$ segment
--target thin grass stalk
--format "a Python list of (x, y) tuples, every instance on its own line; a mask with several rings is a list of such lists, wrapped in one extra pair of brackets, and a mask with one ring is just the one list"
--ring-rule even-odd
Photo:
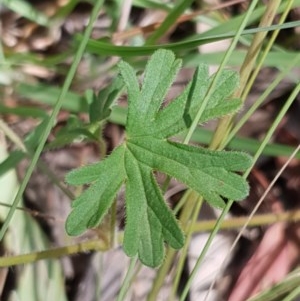
[(288, 275), (285, 278), (281, 283), (277, 284), (266, 292), (266, 291), (263, 292), (247, 300), (248, 301), (272, 301), (277, 300), (285, 294), (286, 294), (290, 292), (294, 289), (299, 287), (299, 283), (300, 271), (298, 267), (297, 269), (292, 272)]
[[(83, 252), (88, 252), (92, 251), (105, 252), (109, 250), (110, 246), (107, 242), (99, 240), (91, 240), (69, 246), (55, 248), (21, 255), (7, 256), (0, 258), (0, 268), (18, 265), (22, 265), (34, 262), (38, 260), (60, 258), (65, 256), (69, 256)], [(262, 226), (284, 221), (291, 222), (300, 222), (300, 210), (295, 210), (276, 214), (265, 214), (255, 215), (248, 223), (248, 227)], [(224, 230), (229, 229), (237, 229), (242, 227), (247, 221), (249, 217), (245, 217), (241, 218), (234, 218), (222, 221), (220, 229)], [(206, 221), (203, 221), (193, 224), (192, 229), (193, 233), (205, 232), (213, 230), (217, 220), (210, 220)], [(176, 254), (175, 250), (169, 248), (167, 250), (166, 261), (171, 257), (170, 263), (165, 274), (163, 275), (162, 280), (165, 277), (172, 263), (173, 258), (171, 254)], [(117, 239), (118, 243), (122, 243), (124, 233), (120, 232)], [(17, 209), (26, 211), (26, 213), (30, 214), (32, 213), (25, 208), (20, 207)], [(0, 205), (6, 206), (7, 204), (0, 203)], [(156, 283), (157, 276), (154, 281)], [(169, 253), (170, 250), (174, 253)], [(33, 215), (36, 215), (34, 211)]]
[(292, 301), (296, 300), (296, 297), (300, 296), (300, 286), (296, 288), (283, 299), (281, 300), (284, 301)]
[(64, 98), (70, 87), (72, 81), (75, 75), (76, 71), (84, 52), (90, 36), (92, 31), (93, 25), (103, 4), (103, 0), (97, 0), (91, 14), (91, 16), (83, 37), (76, 53), (72, 64), (65, 80), (59, 97), (57, 100), (43, 134), (40, 142), (34, 154), (22, 181), (19, 189), (6, 218), (0, 231), (0, 242), (3, 238), (15, 211), (20, 201), (31, 176), (45, 145), (48, 136), (51, 130), (62, 105)]
[(299, 53), (291, 62), (291, 63), (286, 66), (277, 76), (263, 93), (251, 107), (245, 113), (239, 121), (230, 132), (226, 140), (222, 146), (222, 147), (226, 147), (228, 144), (235, 136), (241, 128), (253, 114), (260, 106), (263, 102), (277, 86), (288, 74), (293, 67), (300, 62), (300, 55)]
[[(282, 120), (293, 102), (296, 98), (300, 91), (300, 82), (295, 88), (288, 99), (283, 107), (278, 114), (271, 126), (271, 127), (267, 133), (255, 155), (254, 156), (252, 164), (245, 172), (243, 175), (244, 178), (247, 178), (251, 171), (253, 166), (261, 155), (265, 146), (267, 145), (279, 124)], [(264, 199), (264, 197), (259, 200), (259, 201), (255, 207), (252, 211), (247, 221), (239, 233), (236, 239), (232, 245), (231, 249), (233, 249), (235, 245), (236, 245), (248, 223), (254, 215), (258, 209)], [(224, 211), (230, 208), (234, 201), (230, 200), (224, 210)], [(222, 215), (223, 217), (223, 211), (222, 213), (216, 224), (216, 228), (219, 223), (220, 223), (221, 217)], [(299, 149), (297, 147), (296, 151), (294, 151), (293, 155), (294, 157), (297, 153)]]
[[(153, 301), (157, 300), (157, 296), (171, 267), (174, 262), (174, 258), (177, 253), (177, 251), (167, 246), (166, 254), (166, 258), (162, 265), (159, 269), (157, 273), (156, 277), (152, 285), (152, 287), (147, 298), (147, 301)], [(178, 205), (182, 204), (183, 205), (187, 203), (190, 205), (188, 206), (184, 206), (181, 212), (179, 219), (182, 226), (186, 227), (190, 219), (193, 214), (195, 206), (196, 206), (195, 201), (195, 197), (196, 193), (192, 190), (188, 190), (184, 195), (182, 199)], [(180, 206), (176, 206), (175, 211), (178, 210)], [(185, 256), (182, 254), (181, 252), (181, 256)], [(184, 200), (184, 203), (181, 201)]]
[(116, 240), (117, 234), (116, 236), (117, 229), (117, 225), (116, 227), (117, 221), (117, 199), (115, 199), (110, 210), (110, 244), (111, 248), (114, 248), (116, 244)]
[[(264, 40), (268, 32), (257, 32), (254, 37), (241, 68), (240, 73), (240, 87), (234, 95), (233, 98), (240, 98), (247, 84), (247, 82), (254, 67), (255, 62), (258, 55), (261, 49)], [(210, 145), (212, 149), (220, 149), (223, 142), (227, 137), (233, 125), (233, 120), (234, 116), (227, 116), (222, 119), (218, 124), (217, 128)], [(259, 26), (260, 27), (270, 26), (271, 25), (281, 1), (279, 0), (269, 1), (267, 7)], [(246, 99), (241, 99), (244, 101)]]
[(192, 237), (193, 233), (193, 226), (197, 221), (199, 214), (201, 208), (203, 203), (203, 198), (202, 198), (194, 192), (195, 204), (193, 212), (190, 223), (185, 231), (186, 235), (186, 239), (185, 244), (181, 252), (181, 255), (178, 262), (176, 270), (176, 275), (172, 286), (172, 290), (169, 299), (169, 301), (171, 301), (175, 300), (176, 293), (178, 290), (178, 288), (182, 273), (184, 267), (185, 261), (188, 255), (188, 251)]
[(0, 119), (0, 129), (18, 148), (24, 152), (26, 152), (26, 147), (21, 139), (2, 119)]
[[(184, 301), (192, 284), (192, 282), (195, 277), (199, 267), (207, 252), (209, 247), (211, 244), (213, 239), (217, 233), (219, 228), (217, 223), (206, 243), (200, 255), (192, 272), (190, 276), (180, 297), (180, 301)], [(258, 1), (256, 0), (251, 3), (246, 15), (239, 28), (231, 44), (217, 73), (216, 78), (226, 64), (229, 58), (239, 39), (241, 34), (247, 23), (250, 17), (256, 6)], [(190, 134), (187, 135), (186, 139), (188, 142), (200, 119), (202, 113), (200, 109), (189, 131)], [(224, 219), (230, 208), (227, 205), (221, 214), (219, 219), (220, 221)], [(207, 104), (208, 100), (207, 98), (205, 105)]]
[[(235, 96), (239, 97), (244, 87), (250, 71), (252, 70), (254, 62), (260, 48), (264, 35), (258, 33), (255, 37), (252, 45), (246, 58), (241, 70), (241, 89), (237, 92)], [(200, 255), (188, 281), (181, 297), (180, 301), (184, 300), (191, 285), (192, 280), (195, 276), (198, 269), (209, 247), (212, 242), (214, 237), (217, 233), (220, 226), (221, 222), (225, 217), (234, 201), (230, 200), (227, 204), (220, 216), (207, 242)], [(217, 148), (220, 144), (223, 139), (227, 137), (229, 130), (231, 126), (232, 116), (224, 119), (220, 122), (211, 144), (211, 148)], [(271, 21), (270, 15), (274, 17), (277, 7), (279, 4), (276, 0), (270, 4), (271, 8), (267, 9), (262, 21), (261, 24), (263, 27)], [(254, 4), (254, 2), (251, 3)]]
[[(293, 153), (285, 163), (276, 175), (263, 194), (247, 218), (243, 226), (240, 230), (236, 238), (232, 244), (220, 267), (221, 272), (224, 268), (229, 256), (233, 251), (236, 247), (238, 242), (242, 236), (258, 209), (261, 205), (267, 195), (273, 187), (281, 175), (299, 150), (300, 149), (300, 145), (298, 145), (298, 146)], [(212, 282), (206, 296), (204, 301), (208, 298), (211, 291), (217, 280), (216, 277)]]
[(191, 4), (194, 0), (183, 0), (175, 6), (165, 19), (160, 25), (157, 30), (153, 32), (153, 33), (146, 41), (145, 45), (151, 45), (153, 44), (161, 37), (175, 24), (176, 24), (177, 20)]
[(19, 255), (15, 256), (0, 257), (0, 268), (6, 267), (10, 267), (18, 265), (22, 265), (35, 262), (41, 260), (59, 258), (64, 256), (68, 256), (76, 254), (83, 252), (96, 251), (101, 251), (103, 252), (109, 250), (109, 245), (106, 243), (99, 240), (92, 240), (73, 245), (55, 248), (43, 251), (36, 252), (32, 252), (28, 254)]
[[(197, 126), (201, 117), (202, 113), (203, 113), (215, 86), (222, 71), (226, 65), (233, 51), (237, 44), (242, 32), (247, 24), (248, 20), (256, 5), (258, 1), (253, 1), (249, 8), (249, 9), (236, 34), (229, 48), (226, 53), (218, 70), (212, 82), (204, 99), (203, 103), (191, 125), (185, 138), (184, 143), (188, 143), (190, 141), (191, 137)], [(180, 297), (180, 300), (184, 300), (187, 295), (193, 279), (195, 277), (198, 267), (202, 261), (212, 241), (218, 230), (215, 228), (212, 234), (209, 238), (201, 253), (190, 277), (188, 280), (183, 292)], [(230, 207), (228, 209), (223, 211), (221, 215), (224, 218), (228, 211)], [(199, 214), (199, 211), (196, 213)]]
[(156, 301), (160, 290), (164, 283), (165, 279), (165, 278), (168, 274), (174, 262), (174, 258), (177, 252), (177, 251), (169, 247), (167, 247), (166, 252), (166, 256), (163, 264), (159, 269), (153, 283), (150, 291), (147, 297), (147, 301)]
[[(280, 29), (276, 29), (278, 30), (273, 31), (269, 40), (265, 48), (262, 52), (258, 62), (247, 83), (245, 86), (245, 88), (242, 93), (241, 97), (243, 101), (246, 100), (247, 97), (251, 88), (252, 88), (254, 82), (263, 64), (275, 41), (279, 33)], [(293, 4), (294, 0), (289, 0), (284, 11), (279, 20), (278, 25), (283, 24), (287, 17), (290, 11)]]
[(137, 262), (138, 257), (136, 256), (132, 258), (131, 258), (129, 267), (126, 274), (125, 278), (122, 285), (118, 296), (116, 301), (123, 301), (125, 298), (128, 291), (128, 289), (130, 286), (131, 280), (134, 275), (134, 272), (135, 266)]
[[(252, 217), (251, 221), (248, 222), (248, 227), (252, 227), (263, 226), (272, 224), (284, 221), (289, 222), (300, 222), (300, 210), (292, 210), (294, 211), (289, 211), (276, 214), (272, 213), (258, 214)], [(230, 218), (223, 221), (220, 227), (221, 230), (239, 229), (248, 221), (248, 217), (240, 217), (236, 218)], [(213, 220), (201, 221), (194, 224), (192, 229), (194, 233), (205, 232), (211, 231), (215, 225), (217, 220), (215, 219)]]

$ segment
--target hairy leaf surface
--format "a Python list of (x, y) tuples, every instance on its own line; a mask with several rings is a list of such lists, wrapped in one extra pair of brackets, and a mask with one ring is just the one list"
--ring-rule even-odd
[[(181, 60), (177, 59), (170, 50), (158, 50), (151, 57), (146, 67), (141, 88), (132, 66), (122, 61), (118, 66), (128, 92), (128, 113), (126, 127), (126, 138), (123, 144), (115, 149), (112, 154), (102, 161), (93, 165), (83, 167), (68, 174), (67, 182), (73, 185), (80, 185), (89, 183), (90, 187), (73, 202), (73, 209), (66, 222), (67, 232), (71, 235), (77, 235), (89, 228), (96, 227), (107, 212), (122, 184), (125, 184), (126, 214), (126, 221), (123, 246), (128, 257), (137, 255), (144, 264), (153, 267), (160, 265), (164, 257), (164, 241), (177, 250), (184, 245), (184, 236), (173, 213), (165, 202), (153, 172), (159, 171), (177, 179), (203, 196), (212, 206), (224, 207), (223, 197), (235, 200), (242, 200), (248, 193), (248, 184), (237, 172), (243, 171), (250, 166), (251, 160), (248, 155), (238, 152), (214, 151), (170, 141), (168, 138), (188, 128), (191, 124), (201, 106), (213, 78), (208, 75), (207, 65), (199, 65), (192, 80), (178, 97), (164, 107), (164, 99), (181, 66)], [(238, 85), (238, 76), (234, 71), (226, 70), (220, 76), (209, 102), (202, 114), (200, 123), (238, 110), (241, 104), (239, 99), (230, 100), (229, 98)]]

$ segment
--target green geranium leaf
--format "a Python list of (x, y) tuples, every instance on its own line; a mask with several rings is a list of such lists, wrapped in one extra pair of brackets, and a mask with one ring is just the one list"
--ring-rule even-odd
[[(125, 142), (114, 150), (111, 155), (101, 162), (75, 170), (67, 175), (67, 183), (74, 185), (90, 184), (89, 188), (73, 202), (73, 209), (66, 222), (66, 230), (71, 235), (77, 235), (89, 228), (97, 226), (107, 212), (122, 184), (125, 184), (126, 212), (126, 222), (123, 246), (128, 257), (138, 255), (141, 261), (146, 265), (153, 267), (160, 265), (164, 257), (164, 241), (177, 250), (184, 245), (184, 236), (172, 212), (164, 200), (153, 171), (160, 171), (180, 181), (196, 191), (212, 205), (220, 208), (224, 206), (223, 197), (235, 200), (240, 200), (246, 197), (249, 189), (247, 182), (235, 172), (243, 171), (251, 165), (251, 159), (248, 155), (238, 152), (214, 151), (170, 141), (168, 138), (188, 128), (199, 110), (213, 77), (209, 77), (207, 65), (199, 65), (192, 80), (180, 95), (166, 106), (162, 103), (181, 66), (181, 60), (177, 59), (170, 50), (158, 50), (153, 54), (146, 67), (143, 82), (141, 87), (132, 67), (123, 60), (118, 66), (128, 93), (128, 111)], [(242, 104), (238, 99), (228, 99), (239, 83), (237, 74), (226, 69), (220, 76), (210, 100), (201, 117), (200, 123), (238, 110)]]

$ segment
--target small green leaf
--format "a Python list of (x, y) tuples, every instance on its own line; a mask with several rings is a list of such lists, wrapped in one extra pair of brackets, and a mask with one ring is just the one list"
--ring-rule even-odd
[(28, 118), (28, 117), (33, 118), (43, 118), (47, 117), (47, 112), (44, 110), (39, 108), (31, 107), (30, 105), (26, 106), (22, 106), (18, 104), (18, 107), (9, 107), (2, 104), (0, 104), (0, 113), (3, 114), (11, 114)]
[(91, 132), (86, 129), (82, 128), (77, 128), (79, 129), (74, 129), (70, 130), (67, 132), (58, 134), (53, 141), (52, 141), (46, 145), (45, 150), (48, 150), (56, 148), (63, 147), (72, 143), (77, 140), (83, 140), (83, 138), (87, 138), (90, 140), (94, 141), (98, 141), (98, 138), (91, 133)]
[(79, 118), (78, 116), (71, 115), (68, 119), (66, 125), (56, 133), (55, 139), (47, 144), (44, 150), (48, 150), (56, 148), (65, 146), (70, 144), (77, 140), (82, 140), (85, 138), (89, 139), (93, 141), (98, 141), (98, 137), (97, 136), (92, 134), (82, 122)]
[(112, 83), (100, 91), (97, 95), (92, 92), (88, 92), (86, 96), (89, 100), (90, 105), (89, 110), (90, 122), (96, 122), (104, 120), (108, 118), (111, 112), (111, 108), (115, 101), (121, 93), (123, 89), (124, 85), (123, 80), (118, 76)]
[[(164, 98), (181, 65), (181, 61), (175, 58), (173, 53), (167, 50), (159, 50), (153, 54), (146, 67), (143, 83), (141, 87), (133, 69), (128, 63), (120, 62), (119, 69), (128, 91), (128, 112), (126, 126), (126, 138), (123, 144), (114, 150), (110, 156), (99, 163), (83, 167), (68, 174), (67, 182), (73, 185), (92, 184), (89, 188), (73, 202), (73, 209), (67, 220), (66, 227), (69, 234), (78, 235), (88, 228), (97, 226), (111, 205), (119, 188), (125, 182), (126, 214), (126, 221), (123, 246), (128, 256), (138, 255), (140, 260), (146, 265), (153, 267), (160, 265), (164, 257), (164, 241), (174, 248), (178, 249), (184, 245), (184, 236), (172, 212), (164, 201), (161, 191), (152, 171), (160, 171), (181, 181), (204, 197), (212, 206), (224, 207), (223, 197), (239, 201), (247, 196), (249, 189), (247, 182), (235, 172), (245, 171), (251, 164), (251, 158), (245, 153), (207, 150), (197, 147), (169, 141), (168, 138), (188, 128), (201, 106), (213, 77), (209, 77), (207, 65), (199, 65), (192, 80), (180, 95), (167, 106), (162, 108)], [(228, 99), (238, 84), (237, 73), (226, 70), (221, 75), (213, 92), (209, 103), (203, 112), (201, 122), (237, 111), (242, 103), (238, 100)]]

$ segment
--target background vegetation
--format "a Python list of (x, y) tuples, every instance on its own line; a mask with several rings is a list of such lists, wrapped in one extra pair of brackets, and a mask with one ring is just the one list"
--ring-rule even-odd
[[(2, 223), (0, 233), (2, 258), (0, 258), (1, 300), (257, 300), (295, 300), (299, 294), (299, 272), (296, 268), (299, 262), (299, 145), (300, 134), (299, 71), (300, 60), (299, 47), (299, 1), (145, 1), (90, 1), (68, 0), (44, 1), (2, 0), (0, 14), (1, 18), (0, 79), (1, 90), (0, 113), (0, 216)], [(147, 59), (156, 49), (171, 49), (183, 62), (183, 67), (166, 97), (166, 104), (181, 92), (190, 80), (196, 67), (203, 63), (210, 65), (210, 74), (228, 69), (239, 71), (240, 83), (232, 96), (243, 101), (243, 108), (233, 115), (227, 115), (221, 119), (201, 124), (194, 118), (188, 135), (190, 143), (216, 150), (226, 149), (243, 151), (253, 155), (253, 165), (243, 175), (252, 187), (248, 198), (238, 203), (228, 200), (222, 210), (212, 208), (193, 190), (188, 189), (177, 181), (157, 172), (157, 180), (185, 232), (186, 243), (178, 253), (166, 246), (166, 256), (159, 269), (144, 267), (136, 258), (128, 258), (121, 249), (125, 222), (124, 195), (122, 189), (102, 224), (76, 238), (65, 235), (65, 221), (71, 210), (71, 201), (85, 189), (84, 185), (75, 188), (66, 185), (65, 175), (74, 168), (101, 160), (111, 153), (123, 140), (127, 113), (127, 94), (117, 77), (120, 58), (129, 63), (142, 76)], [(176, 141), (184, 142), (187, 133), (175, 137)]]

